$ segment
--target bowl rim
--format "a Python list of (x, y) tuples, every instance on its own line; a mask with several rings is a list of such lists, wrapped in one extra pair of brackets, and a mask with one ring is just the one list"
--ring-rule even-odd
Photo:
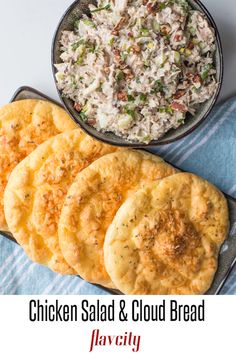
[[(184, 132), (173, 138), (170, 138), (164, 141), (153, 140), (147, 144), (143, 143), (128, 141), (123, 138), (123, 142), (116, 142), (112, 140), (103, 133), (100, 132), (101, 136), (100, 137), (96, 136), (96, 129), (94, 133), (88, 130), (86, 122), (83, 126), (81, 121), (75, 118), (73, 111), (68, 106), (62, 96), (62, 94), (57, 85), (56, 74), (57, 71), (55, 67), (56, 60), (55, 55), (55, 49), (60, 28), (64, 20), (70, 13), (82, 0), (75, 0), (66, 10), (60, 19), (56, 29), (54, 33), (52, 42), (51, 51), (51, 63), (53, 76), (57, 91), (61, 102), (63, 106), (68, 113), (74, 121), (85, 133), (89, 135), (95, 139), (111, 145), (116, 146), (136, 148), (148, 148), (162, 146), (174, 143), (188, 136), (194, 131), (207, 119), (209, 115), (212, 111), (216, 104), (222, 88), (223, 83), (224, 71), (224, 60), (222, 43), (219, 31), (215, 21), (213, 17), (209, 11), (203, 3), (199, 0), (193, 0), (201, 9), (208, 19), (215, 31), (216, 38), (216, 42), (218, 49), (219, 53), (219, 80), (217, 89), (213, 97), (210, 105), (207, 110), (198, 122), (197, 121), (194, 125)], [(117, 138), (122, 139), (122, 137), (117, 136)]]

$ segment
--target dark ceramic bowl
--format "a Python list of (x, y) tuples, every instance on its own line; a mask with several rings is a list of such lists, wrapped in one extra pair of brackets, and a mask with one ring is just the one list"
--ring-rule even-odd
[[(63, 97), (62, 93), (58, 90), (61, 101), (71, 116), (80, 127), (90, 135), (99, 140), (113, 145), (133, 147), (134, 148), (148, 147), (168, 144), (176, 141), (186, 136), (195, 130), (208, 116), (215, 104), (219, 95), (222, 84), (223, 76), (223, 56), (221, 42), (217, 27), (211, 15), (202, 3), (198, 0), (188, 0), (193, 9), (199, 10), (205, 14), (211, 25), (215, 30), (216, 36), (216, 45), (217, 47), (215, 57), (215, 64), (217, 71), (217, 80), (219, 84), (218, 88), (213, 97), (206, 102), (201, 104), (197, 112), (194, 116), (188, 115), (185, 124), (175, 130), (173, 129), (164, 135), (161, 139), (152, 141), (148, 144), (144, 144), (135, 142), (130, 142), (111, 133), (103, 133), (99, 132), (81, 120), (78, 113), (73, 106), (73, 101), (67, 98)], [(56, 71), (54, 64), (61, 63), (60, 54), (60, 41), (63, 30), (73, 30), (75, 20), (81, 17), (84, 13), (89, 14), (88, 4), (96, 4), (96, 0), (77, 0), (70, 6), (60, 21), (53, 40), (52, 51), (52, 63), (54, 79), (56, 83), (56, 79), (55, 77)]]

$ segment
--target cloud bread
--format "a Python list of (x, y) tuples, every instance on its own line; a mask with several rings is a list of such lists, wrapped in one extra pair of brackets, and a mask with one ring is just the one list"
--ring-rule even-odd
[(67, 191), (77, 174), (95, 160), (105, 154), (116, 151), (117, 148), (101, 143), (84, 134), (79, 128), (56, 136), (50, 139), (41, 145), (27, 157), (13, 170), (6, 188), (4, 202), (6, 219), (10, 230), (20, 245), (24, 248), (26, 252), (33, 261), (49, 266), (54, 271), (64, 274), (77, 274), (65, 261), (60, 250), (58, 239), (58, 221)]
[(155, 295), (203, 294), (210, 288), (217, 267), (218, 254), (220, 247), (227, 236), (229, 228), (229, 219), (227, 202), (221, 192), (208, 182), (192, 174), (181, 173), (149, 185), (130, 197), (120, 209), (108, 230), (104, 247), (105, 262), (106, 268), (112, 280), (118, 289), (126, 294)]
[(14, 167), (30, 153), (40, 144), (49, 138), (62, 132), (76, 128), (75, 124), (66, 112), (61, 108), (47, 101), (35, 100), (32, 99), (19, 101), (6, 105), (0, 109), (0, 230), (8, 230), (4, 214), (3, 199), (4, 191), (10, 174)]
[(167, 164), (160, 158), (146, 152), (131, 150), (125, 150), (108, 155), (96, 161), (78, 175), (75, 181), (69, 190), (61, 215), (59, 226), (59, 237), (61, 249), (64, 256), (68, 263), (86, 280), (93, 283), (97, 283), (105, 286), (112, 287), (113, 285), (105, 269), (103, 255), (103, 245), (106, 232), (117, 211), (124, 201), (135, 191), (148, 182), (168, 176), (177, 172), (174, 168)]

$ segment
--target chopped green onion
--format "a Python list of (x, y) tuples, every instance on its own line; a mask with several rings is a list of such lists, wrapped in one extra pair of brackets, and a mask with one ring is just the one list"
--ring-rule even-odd
[(122, 61), (126, 61), (127, 57), (128, 57), (128, 53), (124, 52), (123, 53), (122, 51), (121, 56)]
[(175, 1), (171, 0), (170, 1), (166, 1), (166, 2), (159, 3), (158, 8), (159, 12), (160, 11), (164, 10), (166, 7), (173, 5)]
[(75, 90), (78, 89), (78, 86), (76, 81), (75, 78), (72, 80), (72, 86)]
[(173, 114), (173, 110), (170, 106), (166, 108), (166, 113)]
[(79, 115), (82, 121), (86, 121), (87, 119), (87, 117), (85, 113), (84, 112), (80, 112)]
[(91, 44), (89, 47), (89, 51), (88, 49), (89, 53), (94, 53), (96, 49), (96, 45), (95, 44)]
[(196, 33), (196, 29), (192, 26), (190, 27), (189, 28), (190, 33), (194, 36)]
[(201, 79), (204, 80), (208, 77), (209, 73), (212, 68), (212, 65), (211, 64), (207, 64), (204, 68), (201, 74)]
[(150, 142), (152, 139), (150, 135), (148, 135), (144, 137), (143, 140), (145, 142)]
[(95, 27), (95, 25), (91, 20), (87, 19), (83, 19), (83, 23), (88, 26), (96, 28)]
[(135, 118), (135, 110), (130, 108), (127, 104), (125, 107), (124, 105), (124, 109), (125, 113), (129, 115), (133, 118)]
[(155, 92), (164, 92), (164, 87), (161, 81), (160, 80), (156, 80), (154, 86), (155, 84), (154, 88)]
[(197, 93), (201, 90), (201, 86), (199, 87), (193, 86), (191, 89), (192, 91)]
[(85, 43), (86, 42), (82, 39), (77, 42), (72, 44), (72, 50), (74, 51), (79, 48), (79, 46)]
[(112, 46), (113, 45), (115, 41), (115, 37), (112, 37), (109, 41), (109, 45)]
[(146, 102), (147, 100), (147, 94), (142, 94), (144, 93), (140, 94), (140, 99), (142, 102)]
[(181, 57), (179, 52), (175, 51), (174, 54), (174, 60), (176, 64), (179, 64), (181, 60)]
[(80, 57), (76, 62), (77, 65), (81, 65), (83, 62), (84, 58), (82, 57)]
[(88, 107), (87, 102), (83, 107), (80, 113), (86, 113), (87, 109), (88, 111)]
[(140, 30), (140, 34), (144, 36), (149, 36), (149, 30), (146, 28), (141, 28)]
[(117, 74), (116, 79), (116, 81), (119, 82), (123, 80), (125, 76), (123, 72), (121, 71)]
[(161, 107), (160, 109), (159, 107), (159, 112), (162, 113), (166, 113), (173, 114), (173, 109), (170, 107)]
[(128, 97), (128, 101), (130, 102), (134, 102), (135, 100), (135, 98), (131, 95), (126, 96)]
[(99, 12), (105, 10), (110, 10), (111, 6), (111, 4), (107, 4), (106, 6), (95, 9), (90, 12), (93, 13)]
[(180, 5), (185, 12), (187, 12), (189, 10), (189, 6), (186, 0), (178, 0), (179, 5)]
[(165, 2), (161, 3), (159, 5), (159, 10), (162, 11), (164, 9), (168, 6), (168, 2), (165, 3)]

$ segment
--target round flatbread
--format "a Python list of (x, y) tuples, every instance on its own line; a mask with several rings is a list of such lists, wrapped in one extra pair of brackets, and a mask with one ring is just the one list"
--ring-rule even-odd
[(146, 183), (155, 180), (168, 176), (176, 172), (174, 168), (167, 164), (160, 158), (154, 155), (144, 152), (132, 150), (125, 150), (103, 157), (92, 164), (78, 175), (68, 193), (62, 212), (59, 224), (59, 237), (61, 249), (64, 256), (67, 261), (78, 273), (82, 277), (89, 282), (96, 283), (109, 287), (113, 285), (104, 267), (103, 248), (104, 240), (106, 232), (114, 217), (118, 209), (127, 198), (131, 194)]
[(66, 112), (58, 106), (46, 101), (29, 99), (15, 102), (5, 106), (0, 109), (0, 230), (8, 230), (4, 214), (3, 198), (6, 185), (10, 174), (14, 167), (35, 149), (36, 147), (49, 138), (60, 133), (76, 128), (75, 124)]
[(105, 262), (106, 268), (112, 280), (118, 289), (126, 294), (153, 295), (157, 294), (161, 295), (198, 294), (204, 293), (209, 289), (216, 271), (219, 250), (228, 233), (229, 223), (228, 206), (225, 198), (213, 185), (195, 175), (181, 173), (162, 180), (157, 183), (152, 183), (129, 198), (120, 209), (116, 215), (107, 233), (104, 248)]
[(74, 180), (77, 174), (98, 158), (108, 153), (116, 151), (116, 148), (99, 142), (84, 134), (79, 128), (56, 136), (50, 139), (41, 145), (27, 157), (13, 170), (6, 188), (4, 202), (6, 219), (10, 230), (20, 245), (24, 248), (26, 252), (32, 260), (38, 263), (46, 265), (53, 270), (62, 274), (77, 274), (65, 261), (60, 249), (58, 239), (58, 222), (65, 197), (69, 187)]

